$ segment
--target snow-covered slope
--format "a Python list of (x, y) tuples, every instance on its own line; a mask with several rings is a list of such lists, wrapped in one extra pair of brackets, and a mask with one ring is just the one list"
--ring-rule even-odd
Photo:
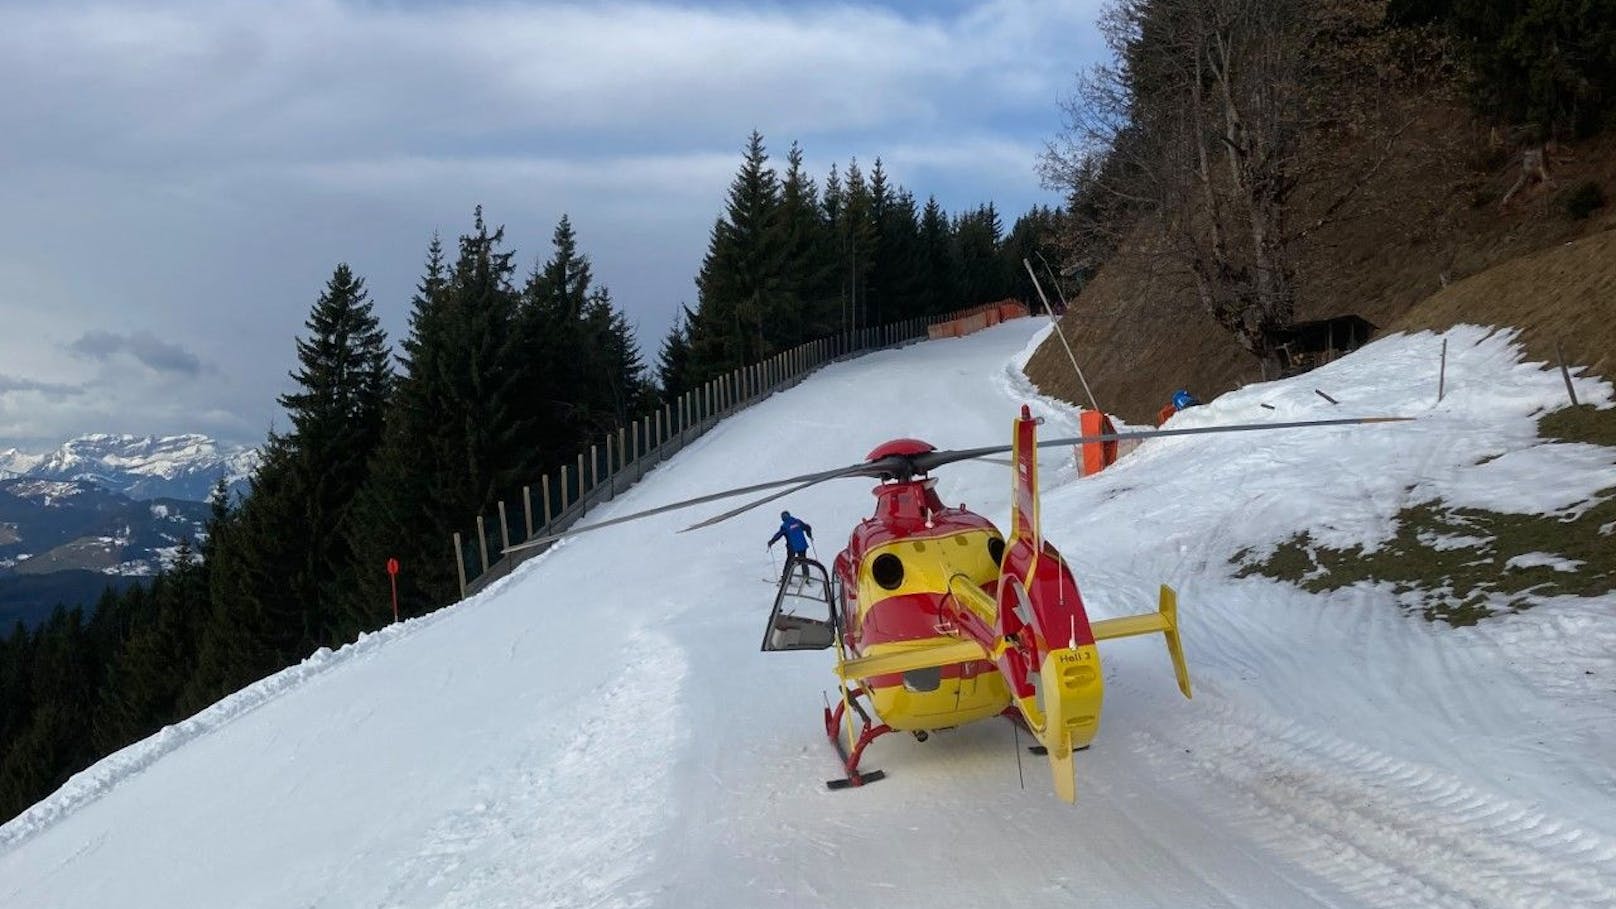
[[(1096, 747), (1080, 756), (1077, 806), (1053, 799), (1041, 764), (1029, 758), (1023, 789), (1012, 727), (996, 720), (916, 740), (889, 736), (873, 745), (865, 762), (890, 774), (876, 786), (831, 793), (822, 784), (839, 769), (820, 727), (821, 691), (832, 687), (828, 653), (763, 654), (756, 651), (770, 600), (772, 510), (683, 535), (691, 514), (663, 516), (570, 540), (464, 604), (318, 655), (102, 762), (0, 830), (0, 905), (8, 906), (1265, 906), (1602, 906), (1616, 903), (1616, 602), (1566, 598), (1465, 630), (1427, 624), (1378, 587), (1314, 597), (1272, 580), (1232, 580), (1234, 553), (1275, 545), (1307, 527), (1338, 543), (1384, 540), (1400, 507), (1434, 495), (1543, 509), (1616, 480), (1608, 450), (1537, 443), (1529, 415), (1564, 394), (1556, 375), (1518, 364), (1504, 338), (1458, 329), (1449, 334), (1448, 398), (1434, 408), (1436, 339), (1393, 337), (1299, 380), (1252, 387), (1174, 419), (1194, 423), (1402, 412), (1418, 424), (1153, 441), (1100, 477), (1076, 481), (1067, 459), (1048, 451), (1043, 472), (1045, 532), (1072, 560), (1095, 617), (1148, 609), (1157, 582), (1177, 584), (1196, 699), (1179, 698), (1160, 642), (1141, 639), (1106, 644), (1107, 709)], [(1039, 327), (1027, 319), (962, 339), (932, 342), (839, 365), (730, 419), (599, 513), (600, 518), (736, 484), (853, 462), (881, 440), (908, 434), (951, 448), (1005, 441), (1016, 404), (1031, 397), (1012, 365)], [(808, 489), (786, 503), (814, 524), (824, 559), (871, 502), (857, 480)], [(939, 494), (1003, 520), (1009, 483), (1004, 466), (963, 462), (941, 473)], [(1046, 434), (1076, 432), (1068, 409), (1035, 399)], [(1610, 387), (1583, 380), (1580, 395), (1608, 404)]]

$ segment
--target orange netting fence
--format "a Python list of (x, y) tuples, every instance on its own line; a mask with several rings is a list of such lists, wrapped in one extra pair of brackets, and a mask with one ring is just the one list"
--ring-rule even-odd
[(947, 320), (935, 323), (928, 327), (928, 335), (930, 339), (961, 337), (1008, 320), (1029, 316), (1029, 308), (1016, 299), (1006, 299), (997, 302), (984, 304), (957, 312)]

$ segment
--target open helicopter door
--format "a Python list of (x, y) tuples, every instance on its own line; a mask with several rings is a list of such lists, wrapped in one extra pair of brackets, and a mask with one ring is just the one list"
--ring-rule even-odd
[(819, 650), (832, 647), (835, 640), (835, 607), (826, 569), (817, 561), (806, 559), (788, 559), (775, 599), (773, 608), (761, 647), (761, 651)]

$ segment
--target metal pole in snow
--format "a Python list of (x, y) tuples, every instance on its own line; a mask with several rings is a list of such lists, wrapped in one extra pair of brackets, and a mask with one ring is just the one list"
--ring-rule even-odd
[(1560, 368), (1571, 402), (1573, 406), (1580, 406), (1567, 368), (1561, 343), (1557, 340), (1555, 346)]
[(1102, 412), (1078, 365), (1073, 352), (1063, 333), (1038, 280), (1032, 268), (1028, 259), (1024, 258), (1023, 263), (1044, 306), (1046, 312), (1054, 328), (1054, 332), (1060, 340), (1068, 355), (1070, 361), (1094, 410), (1098, 412)]
[(1447, 345), (1447, 340), (1445, 337), (1442, 342), (1441, 355), (1439, 369), (1439, 384), (1438, 403), (1442, 402), (1445, 391), (1445, 365)]

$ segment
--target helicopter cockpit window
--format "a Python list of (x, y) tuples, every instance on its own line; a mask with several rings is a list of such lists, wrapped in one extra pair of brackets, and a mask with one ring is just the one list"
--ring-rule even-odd
[(881, 588), (888, 590), (893, 590), (899, 587), (902, 583), (904, 575), (904, 567), (900, 558), (891, 553), (884, 553), (874, 559), (871, 568), (872, 577)]

